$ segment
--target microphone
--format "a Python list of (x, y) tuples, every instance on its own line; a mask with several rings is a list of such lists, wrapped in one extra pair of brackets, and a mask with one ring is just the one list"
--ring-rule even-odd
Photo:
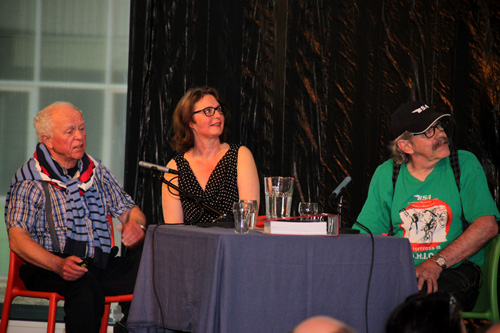
[(150, 169), (154, 171), (160, 171), (165, 173), (178, 174), (180, 173), (176, 170), (172, 169), (162, 166), (154, 164), (148, 163), (149, 162), (140, 161), (139, 164), (141, 167)]
[(351, 179), (350, 175), (349, 177), (348, 175), (337, 187), (332, 193), (329, 198), (330, 200), (331, 201), (339, 196), (344, 188), (350, 183)]
[[(342, 211), (342, 198), (341, 196), (337, 206), (337, 208), (340, 228), (339, 229), (339, 233), (342, 234), (358, 234), (359, 230), (346, 227), (342, 227), (343, 221), (342, 214), (341, 209)], [(340, 196), (342, 191), (350, 182), (352, 180), (350, 176), (347, 176), (337, 187), (332, 193), (329, 198), (329, 203), (332, 208), (334, 208), (333, 204), (334, 200)]]

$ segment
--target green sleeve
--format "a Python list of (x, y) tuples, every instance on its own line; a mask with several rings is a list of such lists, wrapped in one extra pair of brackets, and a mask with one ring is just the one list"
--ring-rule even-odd
[[(374, 234), (387, 234), (389, 230), (393, 188), (392, 181), (393, 160), (388, 160), (378, 167), (375, 172), (370, 183), (367, 199), (357, 219), (357, 221), (369, 229)], [(357, 222), (353, 226), (354, 229), (358, 229), (362, 232), (367, 233)]]
[(460, 192), (463, 209), (466, 220), (471, 223), (481, 216), (494, 215), (496, 221), (500, 221), (500, 214), (489, 189), (486, 177), (482, 166), (474, 155), (467, 151), (459, 150), (459, 157), (461, 173), (460, 184), (461, 191)]

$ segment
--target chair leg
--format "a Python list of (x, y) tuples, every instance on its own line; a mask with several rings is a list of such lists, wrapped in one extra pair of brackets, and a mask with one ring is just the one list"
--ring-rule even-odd
[(5, 299), (3, 306), (2, 314), (0, 322), (0, 333), (6, 333), (7, 331), (8, 324), (10, 315), (12, 300), (14, 299)]
[(103, 316), (102, 319), (101, 324), (100, 333), (106, 333), (109, 320), (110, 310), (111, 303), (105, 303)]
[(51, 300), (53, 299), (49, 300), (49, 310), (47, 324), (47, 333), (54, 333), (55, 331), (56, 322), (57, 308), (57, 300)]

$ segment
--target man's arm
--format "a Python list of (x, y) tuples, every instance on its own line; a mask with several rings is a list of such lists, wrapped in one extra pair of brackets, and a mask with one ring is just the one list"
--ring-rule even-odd
[(8, 233), (10, 249), (25, 261), (37, 266), (51, 271), (56, 273), (66, 280), (71, 281), (77, 280), (79, 278), (87, 271), (87, 269), (78, 265), (82, 260), (75, 256), (64, 258), (59, 257), (49, 252), (33, 240), (25, 229), (18, 227), (10, 227)]
[[(464, 233), (442, 250), (438, 254), (446, 259), (447, 266), (450, 267), (461, 261), (470, 257), (486, 245), (486, 243), (498, 234), (498, 226), (493, 215), (489, 215), (478, 218), (466, 229)], [(436, 262), (435, 258), (431, 257), (416, 267), (416, 274), (418, 281), (418, 287), (420, 291), (426, 281), (428, 292), (436, 292), (438, 288), (437, 280), (442, 270), (442, 269)]]
[(137, 245), (142, 242), (145, 236), (145, 232), (146, 220), (145, 216), (138, 206), (134, 206), (129, 210), (117, 218), (122, 222), (123, 225), (121, 229), (122, 231), (122, 243), (127, 247), (133, 247)]

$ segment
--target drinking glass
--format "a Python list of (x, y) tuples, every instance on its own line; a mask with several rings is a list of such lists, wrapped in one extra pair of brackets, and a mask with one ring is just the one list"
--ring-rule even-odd
[(251, 216), (249, 222), (249, 229), (254, 229), (256, 226), (257, 217), (258, 209), (258, 205), (257, 200), (241, 199), (240, 198), (239, 203), (243, 203), (251, 206), (249, 207), (251, 214)]
[(319, 210), (318, 205), (318, 203), (308, 202), (300, 202), (298, 206), (298, 210), (299, 216), (306, 216), (317, 215)]
[(249, 230), (249, 223), (251, 219), (252, 215), (252, 204), (245, 203), (239, 202), (235, 202), (233, 205), (233, 212), (235, 228), (235, 233), (242, 233), (246, 234)]
[(264, 177), (264, 182), (266, 214), (267, 219), (274, 218), (290, 217), (291, 207), (294, 185), (294, 177)]

